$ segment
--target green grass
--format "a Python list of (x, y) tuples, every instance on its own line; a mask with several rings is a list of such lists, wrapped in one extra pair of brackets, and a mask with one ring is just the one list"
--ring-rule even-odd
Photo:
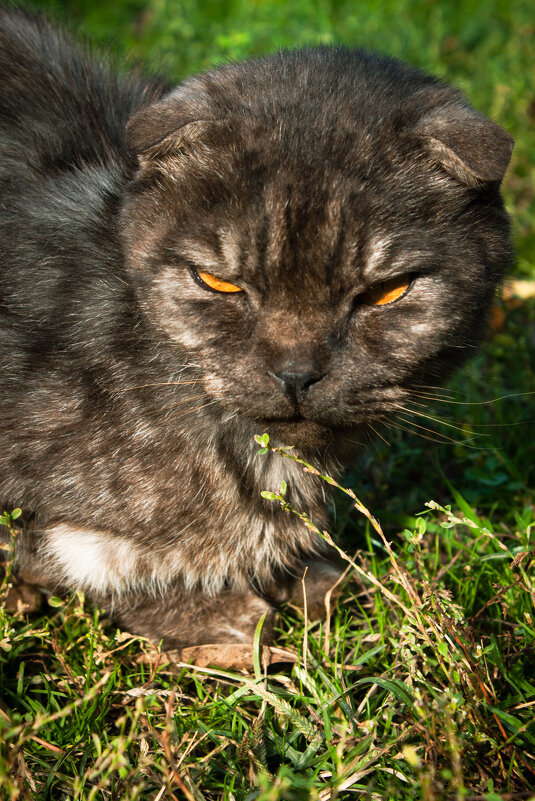
[[(535, 547), (535, 298), (506, 306), (505, 328), (491, 337), (480, 354), (422, 412), (435, 419), (412, 416), (404, 426), (414, 431), (385, 430), (344, 479), (382, 524), (381, 529), (355, 508), (353, 498), (338, 490), (330, 532), (355, 562), (329, 622), (309, 622), (292, 607), (281, 615), (276, 643), (299, 654), (294, 668), (269, 674), (179, 668), (155, 659), (148, 643), (121, 634), (79, 595), (30, 616), (0, 611), (0, 798), (115, 801), (177, 799), (216, 801), (322, 801), (354, 798), (447, 800), (535, 798), (535, 628), (533, 555)], [(519, 257), (515, 276), (535, 280), (533, 87), (533, 9), (528, 2), (371, 2), (198, 0), (129, 0), (120, 4), (99, 0), (48, 1), (37, 4), (124, 56), (147, 62), (179, 79), (217, 61), (314, 41), (339, 41), (381, 49), (445, 77), (462, 87), (477, 106), (503, 123), (518, 140), (504, 189), (514, 220)]]

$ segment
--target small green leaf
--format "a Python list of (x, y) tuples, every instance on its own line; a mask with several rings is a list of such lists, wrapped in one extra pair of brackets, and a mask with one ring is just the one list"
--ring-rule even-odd
[(64, 604), (63, 600), (55, 596), (51, 596), (48, 600), (48, 604), (53, 607), (60, 607), (64, 605)]
[(493, 713), (498, 716), (513, 733), (517, 733), (522, 727), (522, 722), (516, 717), (494, 706), (484, 703), (483, 705)]
[(439, 653), (443, 658), (447, 658), (448, 656), (448, 651), (449, 651), (447, 642), (443, 640), (440, 640), (437, 645), (437, 649)]
[(416, 527), (419, 535), (422, 536), (426, 533), (427, 527), (427, 523), (426, 519), (422, 517), (418, 517), (416, 520)]
[(268, 491), (262, 491), (261, 494), (262, 497), (268, 500), (272, 500), (272, 501), (280, 499), (279, 498), (279, 496), (275, 493)]
[(256, 627), (253, 642), (253, 662), (255, 677), (259, 682), (262, 679), (263, 673), (261, 662), (261, 656), (262, 652), (261, 639), (262, 632), (269, 610), (266, 610), (260, 618)]
[(23, 511), (19, 508), (15, 508), (11, 513), (11, 516), (12, 520), (16, 520), (17, 519), (21, 516), (22, 512)]
[(287, 485), (286, 481), (282, 480), (280, 484), (280, 495), (283, 496), (286, 494), (287, 489)]

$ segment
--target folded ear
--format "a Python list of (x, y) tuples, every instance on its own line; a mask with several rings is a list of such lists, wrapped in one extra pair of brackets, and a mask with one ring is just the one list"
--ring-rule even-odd
[(193, 99), (190, 92), (184, 91), (179, 87), (168, 97), (140, 109), (129, 119), (126, 129), (126, 145), (138, 158), (141, 167), (156, 166), (170, 156), (192, 156), (208, 148), (225, 143), (229, 138), (228, 124), (223, 120), (216, 120), (202, 101), (202, 97)]
[(489, 182), (501, 182), (510, 160), (514, 144), (513, 140), (501, 127), (478, 112), (459, 98), (448, 103), (437, 106), (425, 112), (412, 128), (412, 132), (418, 135), (428, 151), (444, 169), (464, 184), (474, 186)]
[(188, 109), (183, 109), (175, 97), (170, 97), (143, 107), (129, 119), (126, 129), (126, 140), (128, 148), (137, 155), (157, 148), (168, 137), (190, 123), (195, 121), (196, 117), (191, 115)]

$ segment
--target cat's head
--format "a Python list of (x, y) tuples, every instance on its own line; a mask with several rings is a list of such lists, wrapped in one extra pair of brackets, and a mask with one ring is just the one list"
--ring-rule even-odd
[(479, 342), (496, 286), (510, 260), (509, 229), (498, 188), (510, 158), (512, 142), (502, 129), (472, 109), (458, 92), (429, 77), (389, 59), (334, 47), (278, 54), (225, 67), (191, 79), (162, 100), (139, 111), (129, 123), (128, 140), (140, 163), (121, 215), (127, 265), (145, 316), (182, 363), (185, 355), (201, 374), (205, 391), (229, 412), (244, 415), (293, 444), (319, 443), (330, 438), (334, 429), (346, 430), (396, 413), (416, 385), (440, 383)]

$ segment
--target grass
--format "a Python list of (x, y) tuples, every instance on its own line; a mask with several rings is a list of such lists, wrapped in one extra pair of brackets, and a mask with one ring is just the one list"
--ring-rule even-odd
[[(535, 474), (533, 451), (535, 428), (535, 299), (500, 302), (503, 320), (480, 353), (444, 391), (430, 391), (430, 406), (400, 425), (413, 431), (387, 430), (345, 477), (345, 486), (354, 488), (365, 510), (355, 508), (355, 499), (337, 488), (331, 532), (353, 562), (329, 621), (311, 622), (290, 606), (280, 616), (277, 643), (299, 655), (295, 666), (264, 675), (259, 658), (253, 672), (177, 667), (158, 657), (147, 642), (119, 632), (79, 594), (69, 599), (51, 599), (44, 611), (29, 616), (0, 609), (0, 797), (7, 799), (114, 801), (175, 799), (193, 801), (322, 801), (354, 798), (447, 800), (535, 798), (535, 621), (534, 598)], [(465, 89), (475, 104), (501, 121), (517, 139), (516, 153), (505, 187), (508, 205), (515, 219), (518, 260), (514, 277), (535, 280), (534, 187), (535, 136), (528, 123), (533, 114), (532, 10), (528, 2), (397, 2), (298, 0), (290, 6), (274, 0), (197, 0), (130, 0), (119, 5), (97, 0), (38, 3), (124, 55), (163, 65), (177, 79), (223, 59), (311, 41), (342, 41), (381, 49), (448, 78)], [(8, 541), (10, 520), (0, 530)]]

